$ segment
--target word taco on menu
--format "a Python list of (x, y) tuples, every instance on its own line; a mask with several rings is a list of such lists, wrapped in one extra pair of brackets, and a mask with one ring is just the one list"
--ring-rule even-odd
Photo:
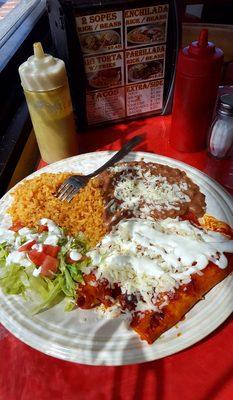
[(117, 164), (93, 179), (74, 197), (70, 203), (58, 200), (54, 194), (61, 183), (71, 174), (67, 173), (43, 173), (31, 179), (26, 179), (11, 192), (12, 200), (7, 212), (1, 217), (0, 234), (0, 288), (5, 295), (22, 295), (32, 313), (42, 312), (62, 301), (64, 302), (64, 311), (71, 311), (75, 313), (79, 309), (89, 310), (94, 309), (104, 318), (122, 318), (143, 339), (150, 345), (163, 333), (180, 321), (185, 315), (204, 295), (233, 271), (233, 232), (231, 227), (225, 223), (206, 213), (206, 200), (198, 185), (192, 181), (184, 171), (164, 165), (150, 162), (137, 161)]

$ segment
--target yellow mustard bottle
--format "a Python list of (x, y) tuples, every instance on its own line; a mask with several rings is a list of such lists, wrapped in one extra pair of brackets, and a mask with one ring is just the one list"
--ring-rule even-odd
[(46, 163), (51, 163), (77, 154), (78, 150), (77, 137), (71, 100), (65, 65), (63, 61), (52, 56), (44, 53), (41, 43), (39, 42), (33, 44), (34, 54), (30, 58), (19, 67), (19, 72), (33, 126), (42, 158)]

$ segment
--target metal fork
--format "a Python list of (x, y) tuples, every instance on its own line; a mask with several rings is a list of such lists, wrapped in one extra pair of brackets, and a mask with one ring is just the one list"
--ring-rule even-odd
[(125, 156), (137, 145), (142, 141), (143, 136), (135, 136), (130, 140), (111, 158), (108, 161), (95, 171), (87, 175), (74, 175), (66, 179), (61, 185), (54, 196), (63, 201), (64, 200), (70, 202), (73, 198), (76, 193), (87, 184), (89, 180), (113, 165), (120, 160)]

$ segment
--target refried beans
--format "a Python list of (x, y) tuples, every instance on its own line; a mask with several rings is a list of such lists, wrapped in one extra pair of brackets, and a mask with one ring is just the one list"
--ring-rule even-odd
[(99, 181), (105, 201), (105, 222), (109, 225), (116, 224), (120, 219), (133, 217), (137, 218), (164, 219), (169, 217), (174, 218), (191, 212), (198, 218), (204, 215), (206, 206), (204, 194), (201, 193), (199, 187), (188, 177), (184, 171), (164, 165), (150, 162), (146, 163), (143, 161), (136, 162), (120, 163), (99, 175)]

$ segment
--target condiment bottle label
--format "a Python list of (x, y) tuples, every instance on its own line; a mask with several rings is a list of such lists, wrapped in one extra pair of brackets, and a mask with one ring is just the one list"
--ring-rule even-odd
[[(70, 96), (69, 92), (66, 87), (62, 87), (55, 90), (49, 91), (49, 95), (47, 92), (37, 92), (25, 91), (25, 95), (28, 102), (28, 106), (32, 115), (37, 119), (43, 119), (47, 121), (58, 120), (65, 118), (72, 113), (72, 105)], [(33, 115), (36, 113), (36, 116)]]
[(163, 95), (166, 51), (167, 25), (169, 8), (168, 4), (149, 7), (133, 8), (120, 11), (111, 11), (76, 17), (76, 25), (84, 59), (85, 72), (87, 77), (86, 94), (86, 109), (88, 125), (96, 124), (106, 121), (118, 120), (128, 116), (138, 115), (161, 111), (163, 104)]

